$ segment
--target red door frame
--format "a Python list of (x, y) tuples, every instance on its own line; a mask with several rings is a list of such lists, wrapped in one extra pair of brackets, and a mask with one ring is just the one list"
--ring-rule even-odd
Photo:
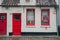
[[(7, 33), (7, 13), (0, 13), (0, 16), (5, 16), (5, 19), (1, 19), (0, 17), (0, 21), (2, 20), (2, 21), (6, 22), (2, 24), (1, 22), (0, 22), (0, 26), (3, 26), (2, 28), (3, 32), (2, 33), (1, 31), (2, 35), (6, 35)], [(6, 21), (4, 21), (4, 20), (5, 20)], [(3, 24), (4, 24), (5, 25), (3, 25)], [(0, 28), (1, 28), (2, 27), (0, 27)], [(4, 27), (4, 30), (3, 28)]]
[(13, 21), (14, 19), (14, 15), (20, 15), (20, 23), (21, 21), (21, 13), (13, 13), (12, 18), (12, 34), (15, 35), (21, 35), (21, 24), (20, 25), (20, 33), (19, 31), (20, 34), (17, 34), (16, 30), (15, 31), (16, 34), (14, 34), (14, 25)]

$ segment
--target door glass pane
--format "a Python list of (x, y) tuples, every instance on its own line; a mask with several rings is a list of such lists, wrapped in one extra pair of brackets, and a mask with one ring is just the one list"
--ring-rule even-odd
[(0, 16), (1, 19), (5, 19), (5, 16)]
[(14, 18), (15, 20), (19, 20), (20, 18), (20, 16), (19, 15), (15, 15)]
[(1, 15), (0, 18), (1, 20)]

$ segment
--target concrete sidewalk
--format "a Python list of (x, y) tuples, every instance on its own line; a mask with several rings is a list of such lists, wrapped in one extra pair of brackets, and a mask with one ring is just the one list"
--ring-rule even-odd
[(1, 36), (0, 39), (1, 40), (60, 40), (60, 37), (56, 36), (5, 36), (7, 37), (3, 36), (5, 37)]

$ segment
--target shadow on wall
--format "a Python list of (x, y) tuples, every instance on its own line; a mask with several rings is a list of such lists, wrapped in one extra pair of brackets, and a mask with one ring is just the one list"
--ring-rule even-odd
[(58, 34), (60, 37), (60, 24), (58, 27)]

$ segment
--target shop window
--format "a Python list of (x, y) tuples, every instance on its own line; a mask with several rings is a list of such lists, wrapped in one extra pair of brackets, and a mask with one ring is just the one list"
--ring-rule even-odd
[(35, 10), (33, 9), (27, 9), (26, 18), (27, 22), (25, 23), (28, 25), (35, 25)]
[(49, 13), (49, 9), (42, 9), (41, 12), (41, 25), (49, 25), (49, 22), (50, 18), (48, 17), (50, 17)]

